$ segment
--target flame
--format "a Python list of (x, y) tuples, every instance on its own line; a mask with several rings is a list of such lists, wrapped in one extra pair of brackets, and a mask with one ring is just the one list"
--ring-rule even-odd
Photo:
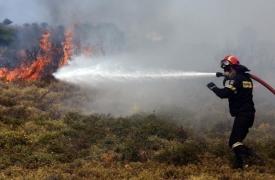
[[(47, 77), (57, 70), (59, 68), (67, 64), (75, 52), (77, 54), (82, 54), (89, 57), (92, 57), (92, 55), (96, 54), (97, 50), (96, 48), (89, 44), (81, 45), (80, 40), (73, 37), (74, 33), (74, 26), (64, 31), (63, 40), (58, 39), (56, 43), (56, 37), (54, 29), (48, 30), (43, 33), (42, 34), (39, 41), (39, 48), (35, 48), (32, 50), (26, 49), (22, 49), (18, 50), (16, 58), (20, 59), (21, 63), (16, 67), (12, 69), (5, 67), (0, 68), (0, 80), (6, 81), (8, 82), (24, 80), (30, 81), (37, 80)], [(28, 56), (27, 52), (31, 52), (31, 56)], [(34, 57), (31, 60), (30, 57)]]
[(40, 41), (40, 48), (41, 50), (46, 52), (50, 50), (51, 48), (50, 36), (50, 32), (47, 31), (43, 33), (41, 38)]
[(69, 59), (72, 57), (73, 51), (73, 34), (72, 30), (69, 30), (65, 32), (65, 36), (63, 44), (62, 42), (63, 48), (63, 56), (59, 64), (59, 67), (61, 67), (67, 64), (68, 64)]
[(12, 70), (8, 70), (7, 68), (0, 68), (0, 78), (10, 82), (11, 81), (19, 80), (23, 79), (28, 80), (35, 80), (40, 78), (45, 67), (45, 66), (49, 64), (51, 60), (50, 58), (51, 50), (52, 45), (50, 41), (50, 32), (44, 32), (41, 37), (39, 45), (40, 45), (40, 51), (38, 56), (34, 62), (29, 65), (27, 64), (23, 64), (19, 67)]
[[(66, 31), (64, 35), (64, 40), (61, 44), (61, 48), (54, 47), (51, 41), (51, 32), (47, 31), (41, 35), (41, 37), (39, 43), (39, 50), (37, 56), (32, 62), (33, 63), (22, 63), (20, 66), (13, 69), (9, 69), (5, 67), (1, 68), (0, 69), (0, 79), (4, 80), (9, 82), (19, 80), (36, 80), (41, 79), (45, 72), (44, 72), (46, 68), (50, 65), (52, 65), (52, 67), (58, 68), (67, 64), (73, 54), (73, 35), (72, 31)], [(55, 59), (58, 58), (58, 67), (56, 67), (52, 64), (56, 64), (52, 60)], [(55, 70), (50, 70), (53, 71)]]

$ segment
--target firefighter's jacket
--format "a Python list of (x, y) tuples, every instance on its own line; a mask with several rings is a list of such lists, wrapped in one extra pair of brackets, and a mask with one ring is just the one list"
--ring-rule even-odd
[(217, 87), (213, 88), (214, 93), (219, 97), (222, 98), (228, 98), (230, 111), (231, 115), (234, 117), (241, 113), (254, 113), (255, 111), (252, 92), (253, 90), (253, 83), (251, 79), (250, 80), (250, 75), (246, 73), (237, 73), (236, 77), (235, 78), (231, 80), (227, 80), (227, 81), (224, 88), (219, 88)]

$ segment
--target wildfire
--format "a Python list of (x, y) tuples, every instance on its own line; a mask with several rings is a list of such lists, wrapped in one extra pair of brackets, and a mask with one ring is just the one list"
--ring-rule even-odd
[(41, 50), (45, 51), (49, 51), (51, 48), (50, 36), (50, 32), (47, 31), (43, 33), (41, 38), (40, 41), (40, 46)]
[[(53, 46), (52, 42), (51, 41), (51, 32), (47, 31), (42, 34), (42, 35), (39, 42), (39, 50), (37, 55), (35, 59), (32, 63), (23, 63), (18, 67), (14, 69), (2, 68), (0, 68), (0, 79), (11, 82), (11, 81), (22, 80), (34, 80), (41, 79), (44, 74), (43, 74), (47, 66), (54, 63), (53, 60), (55, 57), (57, 53), (55, 52), (60, 52), (60, 50)], [(58, 54), (62, 54), (59, 60), (59, 67), (64, 65), (67, 64), (72, 55), (73, 51), (73, 40), (72, 33), (70, 32), (66, 32), (64, 36), (64, 42), (60, 45), (62, 45), (61, 52), (63, 52)]]
[(64, 33), (66, 34), (65, 35), (64, 42), (62, 43), (63, 47), (63, 56), (59, 64), (59, 67), (66, 65), (73, 54), (73, 35), (72, 31), (68, 31)]

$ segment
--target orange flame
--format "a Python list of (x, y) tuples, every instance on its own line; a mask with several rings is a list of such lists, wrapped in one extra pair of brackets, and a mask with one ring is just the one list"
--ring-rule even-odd
[(69, 59), (72, 57), (73, 53), (73, 32), (71, 31), (66, 31), (65, 34), (64, 42), (62, 43), (63, 47), (63, 56), (59, 64), (59, 67), (61, 67), (67, 64), (68, 64)]
[(40, 41), (40, 49), (44, 51), (49, 51), (51, 48), (50, 36), (50, 32), (47, 32), (47, 31), (43, 33), (41, 38)]
[(19, 80), (23, 79), (30, 80), (35, 80), (40, 78), (42, 74), (43, 70), (47, 64), (49, 64), (51, 60), (50, 56), (51, 52), (50, 52), (52, 45), (50, 41), (50, 32), (44, 32), (40, 40), (40, 52), (36, 60), (32, 63), (30, 65), (24, 64), (19, 67), (12, 70), (8, 70), (7, 68), (0, 68), (0, 78), (10, 82), (11, 81)]
[(29, 63), (24, 63), (20, 65), (20, 66), (16, 68), (11, 70), (7, 68), (3, 67), (4, 68), (0, 68), (0, 79), (4, 80), (9, 82), (19, 80), (34, 80), (41, 79), (46, 66), (47, 66), (52, 63), (53, 63), (54, 53), (57, 52), (62, 52), (62, 56), (59, 60), (58, 68), (67, 64), (69, 60), (72, 56), (73, 52), (73, 33), (70, 31), (66, 31), (64, 36), (64, 40), (62, 43), (62, 48), (60, 49), (54, 48), (50, 40), (51, 38), (51, 34), (48, 30), (42, 34), (42, 35), (39, 42), (39, 50), (38, 54), (36, 58), (31, 64)]

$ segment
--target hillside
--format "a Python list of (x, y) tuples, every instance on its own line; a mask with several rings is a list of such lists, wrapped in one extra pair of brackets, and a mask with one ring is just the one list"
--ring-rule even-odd
[(182, 179), (275, 179), (275, 141), (274, 137), (275, 131), (275, 125), (270, 122), (257, 123), (251, 131), (246, 142), (252, 146), (265, 159), (265, 164), (251, 166), (243, 171), (230, 169), (232, 155), (227, 145), (227, 138), (230, 132), (223, 122), (216, 123), (212, 128), (203, 129), (199, 132), (185, 125), (184, 119), (191, 119), (182, 116), (183, 122), (175, 122), (164, 115), (140, 113), (127, 117), (113, 117), (109, 115), (98, 114), (84, 115), (75, 108), (82, 105), (85, 101), (85, 92), (76, 87), (56, 81), (45, 82), (41, 81), (27, 83), (0, 83), (0, 92), (0, 175), (1, 179), (46, 179), (50, 180), (59, 179)]

